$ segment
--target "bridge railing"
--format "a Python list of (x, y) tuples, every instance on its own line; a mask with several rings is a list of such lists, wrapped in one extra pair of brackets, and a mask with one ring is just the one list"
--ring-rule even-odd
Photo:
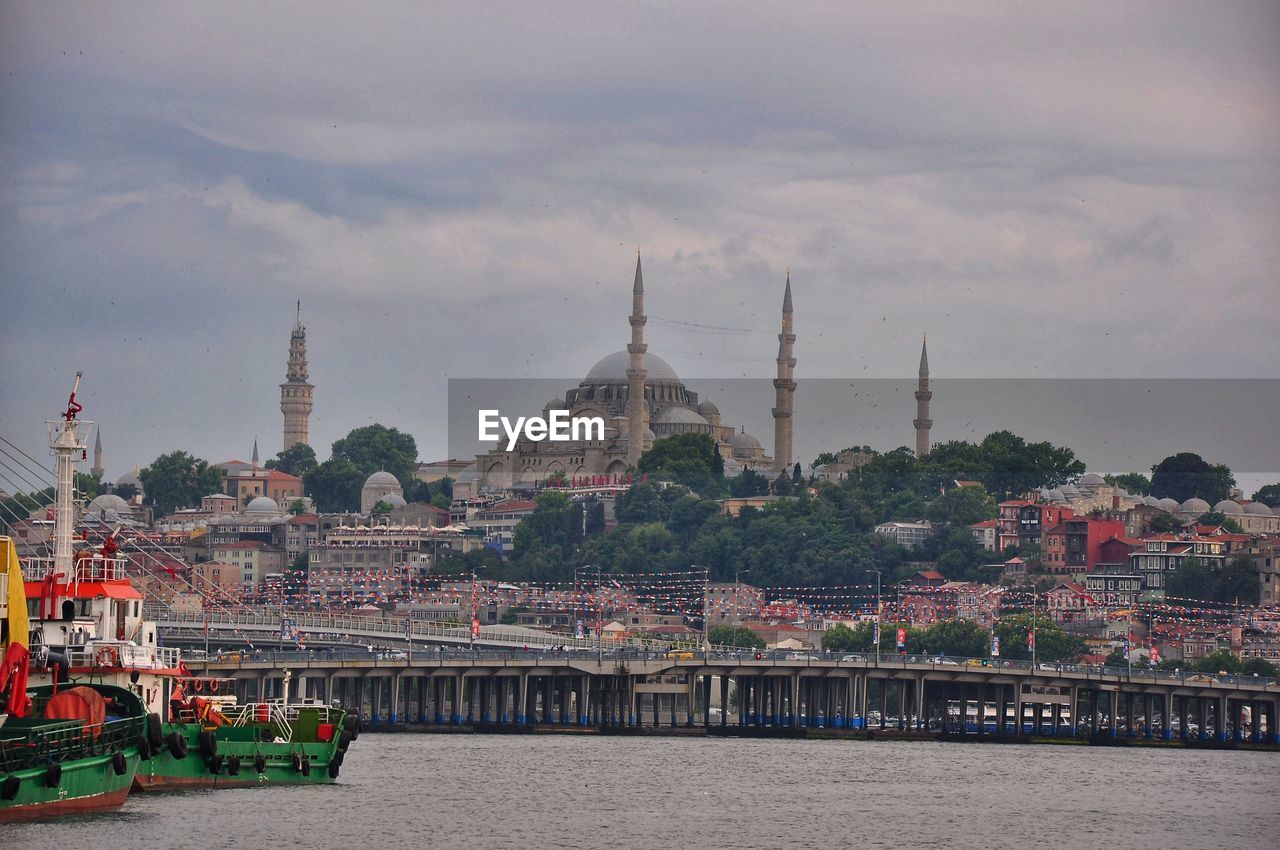
[[(450, 621), (409, 620), (356, 615), (309, 612), (290, 612), (286, 616), (292, 627), (304, 634), (336, 634), (366, 637), (379, 636), (398, 641), (442, 639), (451, 641), (470, 642), (470, 629), (466, 626)], [(144, 616), (155, 621), (159, 627), (224, 627), (254, 629), (278, 633), (281, 627), (281, 614), (262, 611), (230, 612), (226, 611), (180, 612), (165, 609), (161, 606), (146, 606)], [(480, 642), (498, 642), (507, 644), (596, 650), (596, 640), (489, 625), (481, 627)], [(664, 649), (670, 645), (669, 641), (648, 638), (631, 637), (622, 639), (602, 641), (605, 646), (639, 649)]]

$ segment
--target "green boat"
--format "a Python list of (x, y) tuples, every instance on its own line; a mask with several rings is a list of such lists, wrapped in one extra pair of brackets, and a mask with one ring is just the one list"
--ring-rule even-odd
[(111, 686), (79, 686), (58, 689), (46, 686), (29, 689), (30, 704), (26, 716), (15, 716), (11, 711), (0, 729), (0, 823), (115, 809), (122, 805), (131, 789), (139, 763), (138, 745), (146, 726), (141, 702), (127, 690)]
[(215, 679), (180, 679), (168, 720), (150, 723), (143, 761), (134, 780), (136, 789), (146, 791), (174, 790), (192, 787), (241, 787), (254, 785), (327, 783), (337, 778), (349, 745), (359, 736), (359, 719), (335, 707), (312, 703), (292, 703), (280, 700), (241, 704), (214, 696), (181, 698), (196, 688), (209, 691), (226, 682)]

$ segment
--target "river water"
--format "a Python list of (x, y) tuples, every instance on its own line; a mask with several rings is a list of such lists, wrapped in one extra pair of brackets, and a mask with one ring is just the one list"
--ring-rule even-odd
[(0, 828), (0, 848), (120, 848), (395, 848), (731, 848), (735, 850), (866, 847), (1082, 848), (1125, 847), (1280, 848), (1277, 797), (1280, 753), (827, 740), (771, 740), (533, 735), (365, 735), (351, 747), (338, 784), (133, 796), (119, 813)]

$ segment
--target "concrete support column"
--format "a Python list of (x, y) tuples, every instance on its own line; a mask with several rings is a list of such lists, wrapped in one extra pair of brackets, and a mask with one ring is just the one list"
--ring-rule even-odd
[[(784, 708), (783, 681), (778, 677), (774, 677), (771, 683), (772, 699), (773, 726), (782, 726), (786, 712)], [(796, 711), (796, 698), (793, 694), (790, 705), (790, 709), (793, 715)], [(793, 676), (793, 683), (799, 677)]]
[[(721, 712), (720, 716), (722, 728), (727, 728), (727, 723), (728, 713), (730, 709), (730, 676), (726, 674), (720, 676), (720, 706)], [(708, 699), (708, 706), (707, 710), (708, 722), (710, 715), (710, 699)], [(708, 694), (709, 696), (711, 686), (710, 677), (708, 677)]]
[(464, 688), (465, 682), (463, 673), (457, 673), (452, 678), (452, 694), (451, 705), (452, 723), (455, 725), (461, 725), (463, 721), (463, 710)]
[(1215, 724), (1215, 728), (1217, 733), (1217, 741), (1226, 743), (1229, 739), (1228, 725), (1228, 701), (1225, 695), (1217, 697)]
[(520, 672), (519, 677), (516, 710), (516, 724), (525, 726), (528, 722), (527, 712), (528, 708), (529, 690), (528, 686), (529, 674), (526, 672)]
[(399, 716), (400, 674), (392, 674), (390, 677), (390, 688), (388, 714), (388, 719), (391, 724), (395, 724), (399, 722)]

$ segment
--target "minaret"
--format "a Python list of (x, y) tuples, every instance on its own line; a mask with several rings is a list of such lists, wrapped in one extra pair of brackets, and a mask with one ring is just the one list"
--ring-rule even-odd
[(644, 395), (645, 381), (647, 374), (645, 366), (645, 354), (648, 346), (644, 343), (643, 330), (647, 320), (644, 314), (644, 295), (640, 256), (637, 251), (637, 263), (633, 291), (633, 309), (629, 321), (632, 331), (627, 350), (630, 356), (627, 372), (628, 386), (628, 397), (626, 413), (628, 420), (627, 465), (635, 467), (643, 451), (644, 432), (648, 429), (649, 411)]
[(308, 418), (313, 406), (313, 385), (308, 382), (308, 365), (306, 357), (306, 332), (300, 318), (300, 300), (297, 306), (297, 317), (291, 336), (286, 381), (281, 386), (281, 410), (284, 415), (283, 446), (286, 450), (299, 443), (308, 444)]
[(933, 422), (929, 417), (930, 413), (929, 403), (933, 394), (929, 388), (929, 374), (927, 356), (927, 335), (923, 341), (919, 367), (918, 388), (914, 395), (917, 401), (917, 416), (913, 423), (916, 431), (916, 457), (920, 458), (927, 454), (930, 448), (930, 432)]
[(777, 375), (773, 382), (775, 389), (775, 406), (772, 410), (775, 425), (774, 442), (774, 475), (789, 473), (792, 462), (792, 421), (794, 392), (796, 385), (793, 371), (796, 364), (794, 355), (793, 308), (789, 274), (788, 270), (783, 303), (781, 332), (778, 336)]
[(102, 446), (99, 429), (95, 429), (95, 440), (93, 458), (93, 464), (91, 468), (91, 475), (101, 481), (104, 473), (104, 468), (102, 464)]
[(257, 468), (259, 465), (259, 458), (258, 441), (256, 435), (255, 435), (251, 458), (251, 463), (252, 467)]

